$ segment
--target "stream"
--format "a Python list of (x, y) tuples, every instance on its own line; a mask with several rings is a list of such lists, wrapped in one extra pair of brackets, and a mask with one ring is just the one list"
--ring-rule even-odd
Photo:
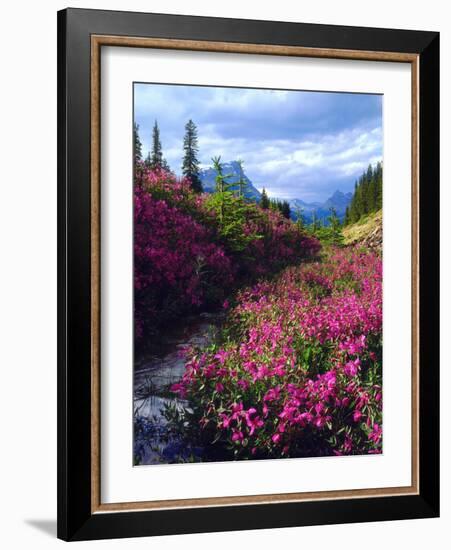
[(162, 414), (165, 405), (180, 407), (188, 406), (185, 401), (168, 395), (168, 388), (182, 378), (185, 366), (184, 350), (191, 347), (204, 347), (213, 342), (224, 317), (224, 313), (203, 313), (189, 318), (167, 330), (161, 338), (157, 348), (152, 354), (143, 355), (135, 358), (134, 375), (134, 455), (139, 457), (138, 464), (143, 465), (176, 462), (186, 459), (192, 455), (201, 455), (202, 449), (187, 448), (180, 440), (176, 439), (168, 432), (166, 420)]

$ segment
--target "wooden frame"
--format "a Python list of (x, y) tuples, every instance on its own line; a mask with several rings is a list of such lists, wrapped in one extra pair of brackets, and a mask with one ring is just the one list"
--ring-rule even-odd
[[(59, 536), (66, 540), (252, 528), (434, 516), (438, 514), (438, 138), (438, 33), (402, 31), (127, 13), (69, 9), (59, 13), (59, 375)], [(134, 503), (101, 504), (100, 499), (100, 344), (100, 61), (100, 48), (106, 45), (191, 50), (403, 62), (412, 65), (412, 321), (412, 482), (410, 487), (232, 497)], [(90, 440), (83, 436), (91, 432)]]

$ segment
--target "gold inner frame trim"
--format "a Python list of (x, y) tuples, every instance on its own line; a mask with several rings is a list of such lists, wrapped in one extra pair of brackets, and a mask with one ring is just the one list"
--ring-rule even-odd
[[(140, 510), (159, 510), (166, 509), (259, 504), (397, 496), (419, 494), (419, 191), (419, 58), (417, 54), (288, 46), (188, 40), (101, 35), (91, 35), (91, 240), (91, 513), (98, 513)], [(411, 390), (412, 412), (411, 426), (412, 432), (412, 477), (410, 486), (329, 491), (201, 498), (136, 502), (101, 503), (100, 472), (100, 267), (100, 200), (101, 192), (100, 159), (100, 86), (101, 76), (100, 55), (102, 46), (128, 47), (285, 56), (359, 60), (409, 63), (411, 67), (411, 89), (412, 111), (411, 118), (412, 184), (411, 203), (412, 221), (411, 225), (412, 245), (411, 255), (412, 297), (412, 386)]]

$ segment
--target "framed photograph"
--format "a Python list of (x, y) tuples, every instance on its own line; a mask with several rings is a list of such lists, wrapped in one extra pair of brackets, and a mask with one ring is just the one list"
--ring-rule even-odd
[(76, 540), (434, 517), (439, 515), (438, 207), (439, 201), (439, 34), (432, 32), (71, 9), (58, 13), (58, 187), (59, 199), (58, 537)]

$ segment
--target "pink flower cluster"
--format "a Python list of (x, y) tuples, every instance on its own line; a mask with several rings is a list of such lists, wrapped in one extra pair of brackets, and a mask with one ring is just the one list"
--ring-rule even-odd
[(347, 249), (335, 251), (322, 261), (288, 268), (274, 280), (260, 283), (239, 293), (237, 306), (230, 311), (228, 324), (225, 329), (225, 345), (209, 353), (194, 352), (181, 382), (171, 388), (189, 401), (191, 422), (197, 422), (199, 437), (205, 445), (222, 445), (237, 457), (313, 456), (376, 453), (382, 450), (382, 261), (377, 255)]
[(278, 212), (269, 209), (263, 210), (254, 204), (248, 204), (249, 214), (245, 229), (246, 233), (259, 236), (252, 240), (244, 254), (246, 258), (243, 262), (248, 269), (262, 276), (279, 269), (298, 262), (303, 259), (317, 255), (321, 248), (320, 242), (314, 237), (299, 231), (295, 224), (285, 218)]
[(136, 187), (134, 199), (134, 277), (135, 299), (135, 324), (138, 336), (145, 326), (156, 315), (170, 315), (202, 304), (207, 298), (207, 294), (213, 290), (219, 294), (218, 299), (224, 298), (222, 288), (227, 288), (233, 282), (233, 274), (231, 262), (222, 248), (213, 242), (210, 230), (176, 207), (161, 199), (157, 199), (141, 187)]

